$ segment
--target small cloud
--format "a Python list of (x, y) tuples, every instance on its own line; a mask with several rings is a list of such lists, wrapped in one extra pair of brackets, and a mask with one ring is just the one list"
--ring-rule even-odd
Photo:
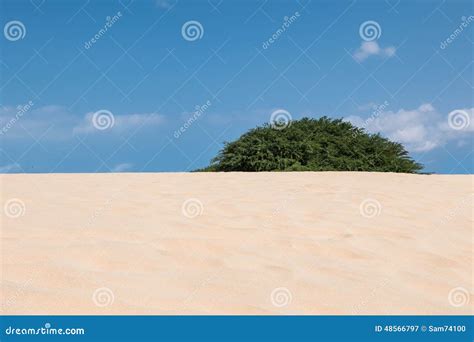
[(382, 111), (365, 119), (359, 116), (350, 116), (344, 119), (350, 122), (357, 126), (365, 129), (371, 133), (380, 133), (391, 140), (399, 142), (406, 146), (407, 149), (414, 152), (420, 152), (429, 151), (442, 146), (452, 141), (460, 145), (466, 144), (466, 140), (474, 130), (474, 108), (455, 110), (456, 117), (452, 115), (439, 113), (432, 104), (426, 103), (417, 108), (409, 110), (401, 109), (395, 112), (391, 111)]
[(108, 125), (103, 131), (97, 128), (98, 124), (94, 125), (94, 113), (87, 113), (84, 117), (82, 121), (73, 128), (73, 133), (76, 134), (110, 132), (123, 132), (129, 130), (133, 130), (141, 126), (147, 127), (161, 125), (164, 121), (164, 116), (155, 113), (145, 114), (111, 115), (113, 123)]
[(169, 9), (171, 8), (176, 4), (176, 0), (155, 0), (155, 3), (156, 7), (165, 9)]
[[(41, 107), (33, 107), (26, 111), (19, 112), (18, 107), (8, 106), (0, 106), (0, 136), (2, 139), (15, 140), (21, 140), (30, 139), (34, 137), (43, 141), (62, 141), (72, 139), (77, 134), (99, 133), (104, 131), (119, 133), (129, 130), (134, 130), (140, 127), (155, 127), (164, 123), (164, 116), (154, 113), (115, 115), (108, 111), (103, 110), (98, 112), (106, 114), (96, 118), (96, 124), (94, 127), (94, 113), (87, 113), (83, 117), (70, 112), (66, 107), (55, 105), (49, 105)], [(102, 131), (99, 128), (104, 128), (102, 124), (108, 125), (106, 119), (111, 119), (114, 123)]]
[(127, 163), (122, 163), (117, 165), (112, 168), (111, 172), (122, 172), (129, 171), (133, 168), (133, 164)]
[(361, 62), (372, 56), (390, 57), (395, 56), (396, 48), (392, 46), (385, 48), (380, 47), (377, 41), (363, 41), (360, 47), (355, 51), (353, 56), (357, 61)]
[(419, 111), (424, 113), (429, 112), (431, 112), (435, 110), (435, 109), (431, 104), (427, 103), (423, 104), (418, 108)]
[(5, 139), (31, 139), (31, 136), (43, 140), (54, 140), (54, 141), (66, 139), (71, 137), (72, 129), (73, 125), (77, 122), (77, 118), (64, 107), (56, 105), (49, 105), (36, 108), (34, 106), (26, 111), (18, 111), (18, 107), (6, 106), (0, 108), (0, 136)]
[(359, 111), (363, 111), (372, 110), (376, 108), (377, 104), (374, 102), (370, 102), (368, 103), (367, 103), (360, 105), (357, 106), (357, 110)]
[(14, 172), (21, 171), (21, 166), (17, 163), (11, 163), (13, 164), (9, 164), (2, 166), (0, 166), (0, 173), (10, 173)]

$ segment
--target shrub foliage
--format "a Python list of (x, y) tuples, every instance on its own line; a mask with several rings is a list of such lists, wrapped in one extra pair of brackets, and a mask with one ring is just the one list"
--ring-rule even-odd
[(346, 121), (324, 117), (318, 119), (303, 118), (297, 121), (292, 121), (290, 126), (280, 130), (274, 128), (268, 124), (252, 129), (233, 142), (226, 142), (222, 149), (207, 168), (197, 171), (367, 171), (415, 173), (424, 168), (410, 157), (404, 147), (399, 143), (393, 142), (376, 134), (370, 134)]

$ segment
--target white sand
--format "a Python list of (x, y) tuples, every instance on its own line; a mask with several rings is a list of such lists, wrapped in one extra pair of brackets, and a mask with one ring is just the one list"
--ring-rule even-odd
[[(469, 314), (473, 312), (473, 211), (472, 206), (474, 177), (470, 175), (410, 175), (373, 173), (323, 172), (319, 173), (213, 173), (1, 175), (2, 220), (1, 225), (1, 301), (3, 314)], [(190, 198), (200, 200), (203, 209), (201, 215), (191, 218), (183, 215), (182, 204)], [(381, 210), (370, 211), (370, 203), (362, 216), (360, 205), (369, 198), (379, 202)], [(15, 214), (12, 198), (21, 199), (19, 217)], [(193, 202), (185, 213), (193, 215)]]

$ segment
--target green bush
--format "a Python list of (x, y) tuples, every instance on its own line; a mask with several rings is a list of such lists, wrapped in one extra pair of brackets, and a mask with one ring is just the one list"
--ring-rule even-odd
[(340, 119), (331, 119), (326, 116), (319, 119), (303, 118), (282, 129), (276, 129), (268, 124), (252, 129), (233, 142), (226, 142), (223, 148), (208, 167), (197, 171), (344, 171), (369, 171), (415, 173), (419, 172), (423, 167), (412, 159), (402, 145), (382, 137), (378, 134), (369, 134), (362, 129)]

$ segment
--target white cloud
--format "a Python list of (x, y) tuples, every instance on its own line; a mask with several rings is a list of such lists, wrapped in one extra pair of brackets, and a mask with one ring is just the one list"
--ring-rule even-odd
[(61, 140), (71, 136), (72, 126), (76, 123), (77, 119), (65, 107), (54, 105), (50, 105), (37, 108), (33, 106), (29, 109), (25, 111), (18, 110), (21, 106), (16, 107), (10, 106), (4, 106), (0, 108), (0, 136), (5, 139), (21, 139), (34, 137), (37, 139)]
[(381, 48), (377, 42), (378, 41), (363, 41), (360, 47), (355, 51), (353, 56), (357, 61), (361, 62), (372, 56), (391, 57), (395, 55), (396, 49), (393, 45), (386, 48)]
[(374, 133), (379, 132), (391, 140), (399, 142), (406, 146), (408, 150), (415, 152), (429, 151), (453, 141), (460, 145), (465, 144), (474, 131), (474, 108), (464, 109), (459, 110), (460, 116), (457, 118), (462, 121), (462, 129), (454, 129), (456, 125), (450, 117), (449, 113), (443, 114), (439, 113), (431, 104), (423, 104), (417, 108), (410, 110), (401, 109), (396, 112), (390, 111), (384, 111), (371, 116), (366, 119), (359, 116), (350, 116), (344, 119), (351, 122), (356, 126), (364, 128), (369, 132)]
[(13, 164), (9, 164), (2, 166), (0, 166), (0, 173), (6, 173), (18, 171), (21, 171), (21, 166), (17, 163), (11, 163)]
[(122, 172), (129, 171), (133, 168), (133, 164), (127, 163), (122, 163), (117, 165), (112, 168), (111, 172)]
[(165, 9), (169, 9), (171, 8), (176, 4), (176, 0), (155, 0), (155, 3), (156, 7)]
[[(71, 113), (66, 107), (55, 105), (50, 105), (37, 108), (33, 106), (26, 111), (19, 111), (19, 107), (7, 106), (0, 107), (0, 138), (5, 139), (31, 139), (31, 135), (38, 140), (41, 136), (41, 140), (61, 141), (73, 138), (75, 134), (93, 134), (103, 132), (95, 128), (92, 123), (93, 113), (88, 113), (82, 117)], [(134, 131), (140, 127), (156, 127), (164, 122), (164, 116), (153, 113), (151, 114), (137, 114), (113, 115), (114, 119), (114, 126), (107, 130), (107, 132), (118, 133), (124, 132), (128, 130)]]
[(102, 131), (96, 128), (93, 121), (94, 113), (91, 112), (86, 114), (81, 122), (78, 123), (73, 129), (74, 134), (110, 132), (116, 132), (114, 133), (124, 132), (128, 130), (132, 132), (139, 127), (148, 127), (160, 125), (164, 122), (164, 116), (155, 113), (145, 114), (113, 115), (113, 125)]

